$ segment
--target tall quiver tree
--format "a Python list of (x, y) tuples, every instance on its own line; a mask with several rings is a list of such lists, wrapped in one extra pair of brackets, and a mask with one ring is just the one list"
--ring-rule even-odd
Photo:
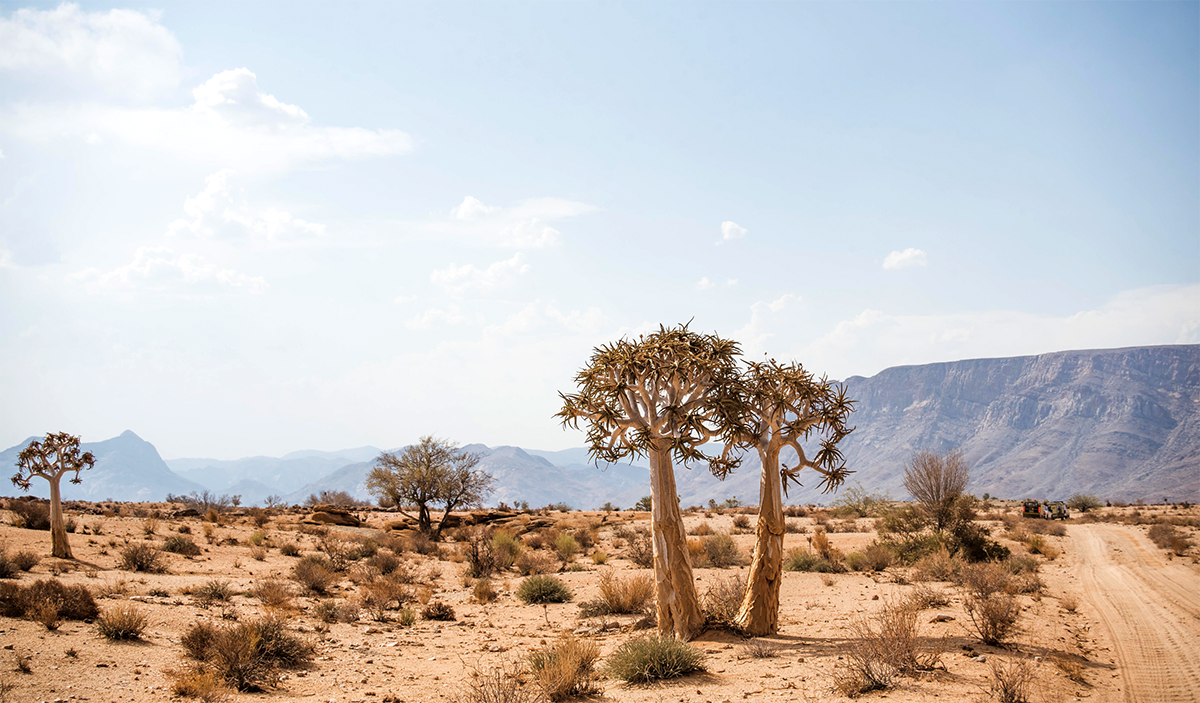
[(590, 457), (597, 462), (615, 463), (627, 458), (648, 457), (650, 465), (652, 496), (652, 541), (659, 635), (689, 640), (703, 631), (705, 620), (694, 583), (676, 487), (673, 462), (706, 463), (715, 476), (723, 479), (738, 462), (704, 454), (698, 447), (714, 437), (727, 440), (738, 407), (736, 391), (738, 344), (720, 337), (693, 333), (685, 325), (672, 328), (661, 327), (657, 333), (596, 348), (587, 366), (576, 376), (578, 394), (560, 394), (564, 406), (558, 414), (564, 425), (577, 428), (581, 419), (586, 423)]
[(48, 433), (43, 441), (33, 440), (19, 455), (17, 465), (18, 471), (11, 479), (13, 484), (25, 491), (29, 490), (33, 476), (46, 479), (50, 485), (50, 509), (52, 557), (73, 559), (67, 536), (61, 502), (60, 481), (65, 474), (74, 473), (69, 482), (78, 484), (82, 482), (79, 476), (80, 471), (94, 467), (95, 459), (90, 452), (80, 453), (80, 439), (67, 433)]
[[(844, 386), (822, 379), (816, 380), (796, 362), (782, 365), (772, 360), (765, 362), (750, 362), (742, 376), (741, 419), (735, 442), (727, 451), (740, 447), (755, 447), (761, 460), (760, 503), (753, 559), (742, 604), (735, 620), (736, 625), (746, 633), (757, 637), (777, 632), (785, 523), (781, 492), (786, 493), (788, 480), (799, 484), (797, 474), (807, 466), (822, 475), (821, 485), (826, 492), (838, 488), (849, 472), (837, 444), (854, 429), (846, 429), (846, 423), (855, 403), (846, 397)], [(795, 467), (780, 466), (780, 454), (785, 447), (792, 447), (799, 457)], [(810, 461), (802, 445), (815, 432), (820, 438), (820, 448)]]

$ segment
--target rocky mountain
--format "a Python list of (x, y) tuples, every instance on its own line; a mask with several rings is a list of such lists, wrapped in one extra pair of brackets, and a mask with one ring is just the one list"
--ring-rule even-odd
[[(172, 472), (152, 444), (143, 440), (131, 431), (126, 431), (117, 437), (99, 442), (81, 444), (81, 451), (93, 453), (96, 460), (94, 468), (80, 473), (82, 483), (75, 485), (64, 479), (61, 486), (63, 499), (99, 501), (111, 499), (125, 501), (151, 501), (160, 500), (169, 493), (182, 494), (204, 490), (204, 486), (186, 479)], [(31, 438), (0, 453), (0, 466), (10, 470), (4, 478), (15, 472), (19, 453), (35, 438)], [(46, 498), (49, 494), (49, 483), (43, 479), (34, 479), (28, 494)], [(9, 485), (8, 495), (21, 495), (20, 490)]]
[(325, 476), (348, 464), (371, 460), (382, 451), (372, 446), (332, 452), (306, 451), (293, 452), (282, 457), (255, 456), (231, 460), (188, 458), (167, 460), (167, 465), (175, 472), (187, 479), (206, 486), (217, 492), (234, 494), (241, 492), (233, 487), (241, 481), (257, 481), (270, 488), (267, 494), (284, 494), (299, 490), (304, 486)]

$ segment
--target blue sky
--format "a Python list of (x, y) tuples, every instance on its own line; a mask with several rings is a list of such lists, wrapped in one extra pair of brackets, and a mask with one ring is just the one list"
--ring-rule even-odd
[(593, 345), (682, 320), (741, 341), (748, 355), (793, 359), (834, 378), (873, 374), (888, 366), (1081, 348), (1200, 342), (1200, 13), (1193, 3), (445, 3), (163, 3), (147, 6), (0, 4), (0, 445), (63, 429), (96, 441), (132, 428), (169, 456), (235, 456), (360, 445), (398, 446), (428, 432), (460, 440), (555, 449), (582, 443), (550, 418)]

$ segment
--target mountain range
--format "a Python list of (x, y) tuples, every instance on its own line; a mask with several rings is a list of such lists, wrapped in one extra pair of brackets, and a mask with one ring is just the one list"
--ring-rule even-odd
[[(1092, 493), (1112, 499), (1200, 500), (1200, 344), (1059, 352), (1033, 356), (972, 360), (889, 368), (869, 378), (851, 377), (844, 382), (857, 407), (850, 420), (856, 429), (840, 444), (855, 481), (867, 490), (904, 498), (903, 468), (916, 449), (961, 450), (972, 469), (970, 491), (1006, 497), (1066, 498), (1074, 493)], [(98, 459), (79, 486), (64, 485), (64, 497), (92, 500), (157, 500), (168, 494), (204, 490), (241, 495), (245, 504), (258, 503), (271, 494), (294, 504), (321, 490), (344, 490), (360, 499), (371, 500), (363, 485), (374, 459), (384, 450), (369, 446), (332, 452), (298, 451), (279, 457), (257, 456), (234, 460), (190, 458), (163, 461), (151, 444), (129, 431), (113, 439), (82, 445)], [(481, 456), (480, 466), (497, 481), (488, 503), (527, 501), (532, 507), (561, 502), (580, 508), (595, 508), (607, 502), (628, 507), (650, 491), (646, 463), (591, 466), (586, 448), (551, 451), (473, 444), (464, 448)], [(737, 472), (721, 483), (701, 467), (677, 470), (678, 489), (684, 506), (736, 497), (747, 503), (757, 503), (760, 463), (752, 451)], [(791, 488), (788, 503), (829, 502), (833, 497), (819, 493), (812, 472), (801, 472), (803, 486)], [(0, 453), (0, 466), (12, 466), (27, 441)], [(47, 496), (44, 482), (37, 481), (31, 493)], [(783, 457), (784, 464), (796, 461), (794, 453)]]

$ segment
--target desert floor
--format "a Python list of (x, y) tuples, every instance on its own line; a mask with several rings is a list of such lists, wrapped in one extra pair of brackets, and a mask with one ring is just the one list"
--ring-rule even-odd
[[(902, 701), (990, 700), (991, 665), (998, 660), (1027, 659), (1035, 669), (1031, 701), (1200, 701), (1200, 569), (1192, 558), (1173, 557), (1146, 538), (1146, 526), (1071, 522), (1064, 536), (1046, 538), (1063, 553), (1052, 561), (1039, 556), (1045, 589), (1038, 595), (1021, 595), (1020, 631), (1006, 648), (985, 646), (971, 630), (960, 588), (950, 583), (927, 583), (950, 596), (950, 605), (920, 613), (921, 636), (942, 646), (941, 668), (862, 698)], [(16, 583), (51, 577), (91, 587), (102, 611), (131, 600), (151, 619), (142, 641), (112, 643), (99, 635), (94, 624), (67, 620), (54, 632), (31, 620), (0, 617), (0, 681), (8, 687), (4, 701), (160, 701), (172, 698), (170, 672), (187, 666), (179, 638), (193, 622), (246, 620), (267, 611), (248, 591), (259, 579), (288, 577), (297, 558), (281, 555), (278, 546), (295, 542), (306, 554), (315, 551), (317, 536), (303, 532), (306, 512), (284, 512), (265, 525), (267, 551), (262, 562), (251, 557), (250, 535), (258, 529), (247, 516), (227, 516), (208, 543), (200, 518), (160, 519), (153, 526), (137, 515), (165, 506), (125, 504), (109, 515), (76, 514), (77, 532), (70, 537), (76, 561), (44, 558)], [(488, 604), (475, 603), (454, 543), (443, 545), (443, 558), (400, 553), (430, 580), (423, 597), (450, 603), (458, 618), (452, 622), (418, 620), (406, 628), (395, 619), (326, 624), (315, 616), (318, 598), (297, 595), (286, 615), (292, 628), (316, 643), (316, 657), (308, 669), (288, 671), (271, 692), (230, 694), (235, 701), (453, 701), (474, 672), (517, 661), (568, 631), (599, 644), (603, 655), (647, 630), (634, 630), (635, 615), (580, 619), (578, 604), (596, 596), (599, 571), (613, 568), (618, 575), (649, 572), (625, 560), (612, 532), (620, 525), (648, 525), (646, 513), (549, 513), (567, 526), (592, 526), (599, 533), (596, 545), (574, 559), (577, 570), (557, 574), (574, 590), (574, 602), (544, 606), (522, 604), (513, 594), (523, 577), (511, 570), (493, 577), (500, 598)], [(746, 640), (727, 630), (710, 630), (694, 642), (708, 654), (707, 672), (645, 686), (604, 679), (594, 701), (843, 701), (832, 683), (851, 635), (850, 623), (917, 588), (906, 568), (892, 567), (878, 573), (784, 573), (780, 633), (768, 638), (776, 657), (751, 657)], [(204, 551), (194, 559), (171, 555), (167, 574), (133, 573), (116, 569), (118, 550), (136, 540), (157, 544), (183, 527)], [(24, 549), (49, 554), (49, 532), (14, 528), (0, 510), (0, 541), (11, 554)], [(689, 530), (705, 522), (718, 531), (731, 531), (748, 564), (754, 533), (734, 530), (732, 513), (686, 514)], [(876, 537), (871, 519), (858, 519), (858, 532), (834, 532), (829, 540), (844, 552), (860, 551)], [(349, 539), (377, 536), (394, 514), (367, 511), (363, 528), (331, 527), (331, 534)], [(210, 603), (187, 593), (213, 579), (227, 580), (235, 595), (226, 603)], [(695, 570), (700, 594), (719, 579), (746, 575), (747, 566)], [(815, 525), (813, 516), (788, 519), (806, 533), (787, 533), (784, 547), (807, 546)], [(327, 597), (351, 603), (360, 588), (346, 578)], [(599, 548), (609, 555), (606, 565), (595, 565), (588, 555)], [(31, 674), (16, 671), (17, 655), (28, 656)], [(1000, 538), (1017, 555), (1027, 553), (1023, 544)], [(1074, 597), (1079, 603), (1074, 612), (1062, 607)], [(993, 537), (1004, 532), (995, 521)]]

